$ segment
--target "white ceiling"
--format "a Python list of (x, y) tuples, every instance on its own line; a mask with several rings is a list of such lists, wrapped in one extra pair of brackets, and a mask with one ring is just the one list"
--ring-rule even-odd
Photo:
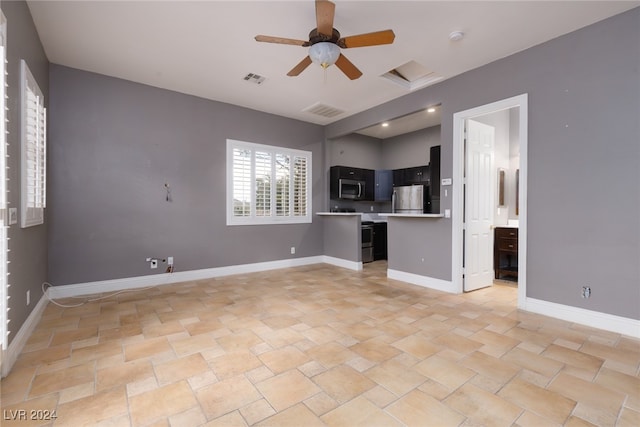
[(440, 104), (429, 108), (406, 115), (359, 130), (356, 133), (380, 139), (386, 139), (430, 127), (440, 125), (441, 121), (441, 111)]
[[(313, 1), (41, 1), (27, 0), (41, 40), (50, 62), (214, 100), (225, 102), (318, 124), (327, 124), (404, 95), (409, 91), (379, 76), (413, 59), (446, 79), (640, 5), (639, 1), (336, 1), (335, 27), (345, 36), (393, 28), (396, 36), (392, 45), (346, 49), (342, 51), (364, 74), (359, 80), (349, 81), (334, 65), (325, 71), (313, 64), (298, 77), (287, 77), (286, 73), (307, 55), (305, 47), (255, 42), (254, 36), (260, 34), (307, 40), (310, 29), (315, 28), (315, 10)], [(344, 110), (342, 114), (329, 119), (302, 111), (317, 102)], [(261, 85), (246, 82), (242, 78), (248, 73), (256, 73), (267, 78)], [(450, 41), (447, 36), (454, 30), (463, 31), (466, 38), (457, 42)]]

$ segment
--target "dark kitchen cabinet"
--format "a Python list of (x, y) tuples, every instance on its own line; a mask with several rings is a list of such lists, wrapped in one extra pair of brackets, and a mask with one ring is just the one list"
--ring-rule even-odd
[(430, 162), (429, 166), (430, 182), (431, 209), (431, 213), (440, 213), (440, 203), (441, 181), (441, 174), (440, 170), (441, 160), (441, 147), (438, 145), (430, 148)]
[(404, 169), (395, 169), (397, 170), (393, 170), (392, 174), (393, 186), (400, 186), (404, 185)]
[(374, 170), (341, 166), (332, 166), (330, 169), (330, 199), (338, 199), (340, 196), (340, 181), (341, 179), (345, 180), (356, 181), (364, 183), (364, 193), (361, 198), (358, 198), (354, 200), (373, 201), (375, 196), (375, 172)]
[(430, 148), (430, 162), (429, 166), (430, 182), (430, 187), (432, 192), (432, 196), (440, 196), (441, 172), (440, 174), (441, 152), (441, 147), (438, 145)]
[(342, 179), (348, 179), (362, 181), (364, 180), (364, 173), (365, 169), (357, 168), (342, 166), (334, 166), (330, 168), (332, 180), (333, 178)]
[(393, 171), (389, 170), (375, 170), (375, 201), (391, 201), (391, 199), (393, 188)]
[(375, 171), (368, 169), (362, 169), (365, 183), (365, 194), (364, 201), (375, 201), (375, 182), (376, 184), (375, 176)]
[(373, 228), (373, 256), (374, 260), (380, 260), (387, 259), (387, 223), (383, 222), (378, 223), (374, 223)]
[(393, 186), (413, 185), (416, 184), (428, 185), (430, 180), (429, 165), (413, 167), (408, 168), (398, 169), (393, 171)]
[(405, 185), (422, 184), (429, 184), (430, 177), (429, 172), (429, 166), (418, 166), (404, 169), (404, 179)]

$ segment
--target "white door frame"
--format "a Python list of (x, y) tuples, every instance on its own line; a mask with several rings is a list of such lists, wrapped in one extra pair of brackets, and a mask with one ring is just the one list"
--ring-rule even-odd
[(463, 225), (464, 193), (463, 189), (464, 169), (464, 126), (467, 119), (519, 106), (519, 142), (520, 150), (519, 173), (519, 225), (518, 248), (518, 308), (524, 308), (526, 300), (527, 228), (527, 179), (528, 94), (527, 93), (453, 114), (453, 154), (452, 185), (452, 280), (454, 292), (463, 293), (463, 257), (464, 253), (463, 236)]

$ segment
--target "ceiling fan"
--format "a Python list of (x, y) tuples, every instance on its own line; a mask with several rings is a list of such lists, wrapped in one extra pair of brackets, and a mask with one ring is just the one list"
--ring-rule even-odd
[(325, 69), (334, 64), (351, 80), (359, 78), (363, 73), (341, 53), (340, 49), (381, 45), (393, 43), (395, 35), (392, 29), (345, 37), (341, 37), (339, 32), (333, 26), (335, 11), (335, 4), (327, 0), (315, 0), (317, 27), (310, 31), (308, 41), (262, 35), (257, 35), (254, 40), (261, 42), (296, 45), (305, 47), (309, 47), (309, 55), (288, 72), (287, 76), (297, 76), (313, 62), (317, 63)]

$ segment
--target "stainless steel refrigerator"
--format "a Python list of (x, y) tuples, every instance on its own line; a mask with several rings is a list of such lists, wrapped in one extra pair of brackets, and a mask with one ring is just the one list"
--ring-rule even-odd
[(399, 186), (393, 188), (392, 199), (392, 213), (418, 214), (429, 213), (429, 195), (428, 186), (422, 185), (409, 185), (407, 186)]

